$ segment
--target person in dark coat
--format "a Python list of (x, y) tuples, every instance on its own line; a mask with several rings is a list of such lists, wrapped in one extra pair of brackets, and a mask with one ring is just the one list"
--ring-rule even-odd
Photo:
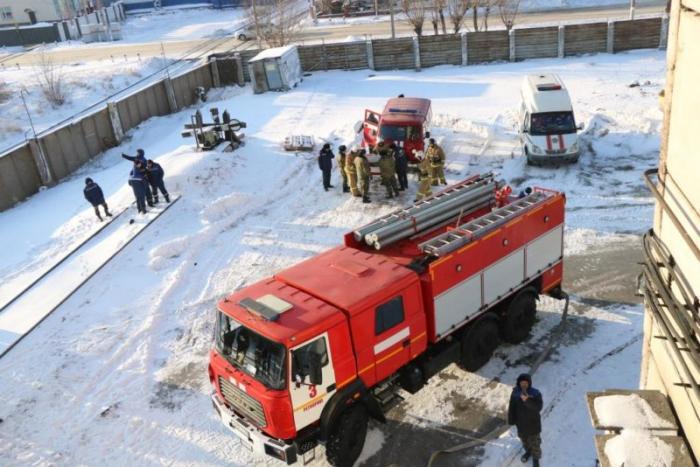
[(95, 213), (100, 221), (104, 219), (100, 216), (99, 206), (103, 206), (104, 214), (108, 217), (112, 217), (112, 214), (110, 213), (102, 191), (98, 184), (94, 182), (90, 177), (85, 179), (84, 197), (94, 207)]
[(539, 460), (542, 454), (541, 449), (541, 420), (540, 413), (543, 407), (543, 401), (542, 394), (532, 386), (532, 380), (530, 374), (522, 374), (517, 378), (517, 382), (512, 392), (509, 403), (508, 412), (508, 424), (517, 426), (517, 432), (525, 450), (524, 454), (521, 458), (521, 462), (525, 463), (532, 457), (534, 467), (539, 467)]
[(143, 149), (137, 149), (136, 156), (130, 156), (126, 154), (122, 153), (122, 156), (124, 159), (132, 161), (134, 164), (134, 168), (138, 168), (144, 175), (147, 187), (146, 200), (149, 206), (153, 208), (154, 203), (150, 188), (150, 182), (148, 179), (149, 175), (146, 169), (147, 161), (145, 157), (145, 153)]
[(395, 160), (396, 172), (397, 177), (400, 191), (405, 191), (408, 187), (408, 181), (407, 177), (408, 167), (408, 160), (404, 152), (401, 148), (397, 147), (395, 143), (390, 144), (390, 150), (393, 151), (393, 156)]
[(141, 164), (135, 165), (130, 172), (129, 180), (129, 184), (132, 188), (136, 201), (138, 213), (146, 213), (146, 195), (149, 190), (149, 186), (146, 180), (145, 170), (141, 170)]
[(320, 151), (318, 161), (319, 167), (322, 172), (323, 176), (323, 186), (325, 191), (329, 191), (327, 190), (334, 187), (330, 183), (331, 179), (332, 163), (334, 156), (329, 143), (325, 143)]
[(161, 165), (149, 159), (146, 165), (146, 171), (148, 175), (148, 179), (152, 192), (154, 203), (159, 203), (158, 190), (163, 194), (165, 201), (169, 203), (170, 201), (169, 195), (164, 185), (164, 171), (161, 166)]

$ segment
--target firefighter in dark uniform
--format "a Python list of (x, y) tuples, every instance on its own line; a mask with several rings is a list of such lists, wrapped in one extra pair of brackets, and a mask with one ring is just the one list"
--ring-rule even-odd
[(390, 146), (390, 150), (393, 151), (393, 156), (395, 161), (396, 173), (398, 180), (399, 190), (402, 191), (406, 190), (408, 187), (408, 180), (407, 176), (408, 168), (408, 160), (403, 150), (392, 143)]
[(324, 190), (328, 192), (328, 189), (333, 187), (330, 183), (331, 179), (332, 163), (334, 156), (329, 143), (325, 143), (322, 148), (319, 154), (318, 161), (319, 167), (322, 172)]
[(146, 178), (146, 172), (140, 162), (135, 161), (135, 164), (130, 173), (129, 184), (132, 188), (136, 201), (137, 209), (139, 213), (146, 213), (146, 203), (147, 193), (149, 193), (149, 185)]
[(94, 182), (91, 178), (86, 178), (85, 181), (84, 196), (87, 201), (90, 202), (94, 209), (96, 215), (101, 222), (103, 219), (100, 214), (99, 206), (102, 206), (104, 213), (107, 217), (112, 217), (112, 214), (110, 213), (102, 191), (98, 184)]
[(399, 196), (399, 191), (396, 178), (395, 161), (393, 156), (390, 152), (388, 147), (384, 146), (379, 152), (380, 156), (379, 165), (382, 184), (387, 188), (387, 199), (391, 199), (395, 196)]
[(147, 161), (145, 157), (145, 153), (143, 149), (137, 149), (136, 156), (130, 156), (126, 154), (122, 153), (122, 158), (132, 161), (134, 164), (134, 168), (140, 167), (139, 169), (144, 175), (146, 181), (147, 189), (146, 196), (146, 200), (149, 206), (153, 208), (154, 204), (153, 199), (149, 185), (150, 185), (150, 181), (148, 179), (149, 173), (145, 170), (147, 163)]
[(146, 166), (146, 171), (148, 175), (148, 180), (151, 189), (154, 202), (158, 204), (159, 200), (158, 190), (160, 190), (164, 197), (166, 202), (170, 202), (169, 194), (166, 189), (164, 183), (164, 171), (160, 165), (152, 160), (148, 160)]

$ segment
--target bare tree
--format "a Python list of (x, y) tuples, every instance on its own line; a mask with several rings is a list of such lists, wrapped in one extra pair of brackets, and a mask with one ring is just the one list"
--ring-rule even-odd
[(434, 0), (434, 6), (438, 13), (442, 31), (443, 34), (447, 34), (446, 23), (444, 12), (446, 6), (447, 0)]
[(462, 27), (464, 19), (468, 10), (470, 6), (470, 0), (447, 0), (447, 7), (448, 13), (453, 30), (455, 34), (459, 33)]
[(406, 16), (408, 22), (412, 27), (417, 36), (421, 36), (425, 19), (425, 7), (422, 0), (401, 0), (401, 7), (403, 12)]
[(503, 23), (507, 30), (511, 30), (513, 28), (518, 12), (519, 8), (520, 0), (497, 0), (497, 4), (499, 12), (500, 17)]
[(50, 57), (45, 52), (41, 52), (37, 64), (36, 79), (39, 86), (48, 102), (55, 108), (64, 104), (66, 100), (64, 89), (64, 79), (61, 67), (56, 65)]
[(481, 2), (483, 10), (482, 9), (483, 14), (482, 19), (483, 17), (483, 23), (482, 30), (488, 31), (488, 19), (490, 15), (492, 7), (494, 7), (498, 0), (482, 0)]
[(474, 31), (479, 31), (478, 15), (479, 9), (481, 5), (481, 1), (479, 0), (471, 0), (471, 3), (472, 15)]
[(300, 26), (300, 17), (295, 7), (296, 3), (292, 0), (272, 0), (259, 5), (257, 1), (253, 0), (248, 10), (247, 15), (248, 23), (254, 27), (255, 33), (259, 44), (263, 43), (270, 47), (277, 47), (284, 46), (292, 42)]
[(439, 18), (438, 14), (437, 9), (433, 8), (431, 10), (431, 23), (433, 27), (434, 32), (434, 36), (439, 34), (438, 25)]

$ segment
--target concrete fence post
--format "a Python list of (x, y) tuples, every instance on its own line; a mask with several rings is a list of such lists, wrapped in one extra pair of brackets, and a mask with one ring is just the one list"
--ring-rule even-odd
[(611, 54), (614, 53), (614, 24), (613, 20), (608, 22), (607, 35), (606, 52)]
[(371, 71), (375, 69), (373, 53), (373, 48), (372, 41), (367, 39), (366, 44), (366, 51), (368, 67)]
[(47, 186), (53, 186), (56, 182), (53, 174), (47, 159), (45, 151), (40, 141), (40, 140), (33, 138), (28, 140), (30, 150), (41, 179), (42, 185)]
[(666, 49), (668, 40), (669, 17), (666, 13), (662, 18), (660, 33), (659, 44), (659, 49)]
[(120, 144), (123, 139), (124, 135), (123, 127), (117, 106), (115, 102), (108, 102), (107, 105), (108, 113), (111, 125), (115, 139), (117, 144)]
[(558, 58), (564, 58), (565, 52), (565, 26), (563, 25), (559, 25), (558, 30)]
[(221, 87), (221, 83), (218, 65), (217, 57), (210, 57), (210, 65), (212, 80), (212, 87), (217, 88)]
[(462, 65), (467, 67), (468, 63), (468, 44), (467, 33), (462, 32), (464, 33), (461, 33), (461, 47)]
[(236, 72), (236, 81), (239, 86), (245, 86), (244, 67), (242, 57), (240, 53), (236, 53), (234, 56)]
[(416, 36), (414, 37), (413, 38), (413, 47), (414, 57), (415, 71), (421, 71), (420, 48), (419, 36)]
[(516, 52), (515, 33), (515, 29), (511, 29), (510, 31), (509, 29), (509, 60), (511, 61), (515, 61), (516, 57)]
[(180, 110), (179, 109), (176, 98), (173, 84), (171, 78), (166, 78), (163, 80), (170, 110), (171, 114), (176, 112)]

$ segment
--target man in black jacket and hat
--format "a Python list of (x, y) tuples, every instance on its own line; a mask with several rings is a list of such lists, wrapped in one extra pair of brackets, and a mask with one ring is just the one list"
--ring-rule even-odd
[(532, 380), (530, 374), (522, 374), (517, 378), (517, 382), (512, 392), (509, 403), (508, 412), (508, 421), (509, 425), (516, 425), (518, 435), (523, 445), (525, 452), (521, 459), (524, 464), (532, 457), (534, 467), (539, 467), (539, 461), (541, 457), (541, 419), (540, 415), (543, 405), (542, 393), (538, 390), (532, 387)]

